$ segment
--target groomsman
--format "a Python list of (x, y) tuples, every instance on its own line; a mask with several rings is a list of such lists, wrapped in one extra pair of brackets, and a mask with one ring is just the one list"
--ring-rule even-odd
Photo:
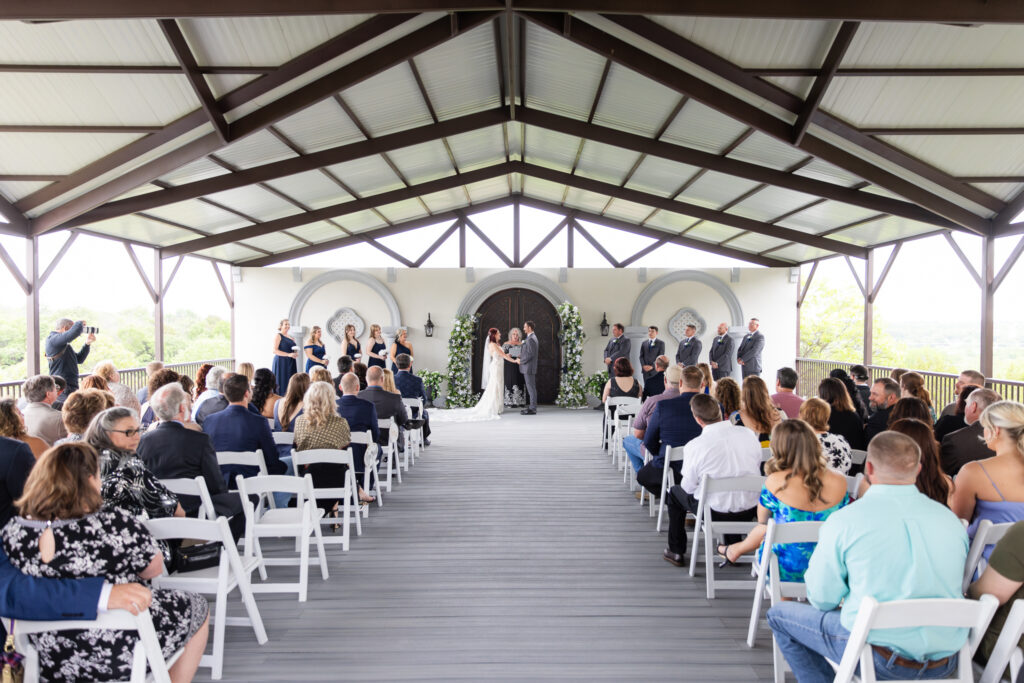
[(687, 324), (685, 328), (684, 338), (679, 344), (676, 355), (676, 362), (683, 367), (693, 366), (697, 365), (699, 356), (702, 349), (702, 342), (695, 337), (697, 327), (693, 324)]
[(615, 323), (612, 328), (612, 333), (613, 337), (608, 343), (604, 351), (604, 362), (610, 375), (611, 373), (611, 367), (615, 360), (620, 357), (624, 357), (628, 360), (630, 356), (631, 346), (630, 340), (624, 336), (624, 326), (620, 323)]
[(751, 375), (760, 375), (762, 368), (762, 361), (761, 356), (765, 341), (763, 334), (758, 331), (760, 321), (756, 318), (751, 318), (748, 324), (748, 333), (743, 339), (737, 351), (737, 361), (742, 367), (742, 374), (744, 378)]
[(665, 354), (665, 342), (656, 338), (659, 332), (658, 327), (651, 325), (648, 332), (649, 340), (641, 345), (639, 355), (643, 378), (648, 379), (658, 371), (654, 367), (656, 359), (660, 356)]
[(709, 363), (712, 370), (713, 379), (717, 380), (731, 375), (733, 369), (734, 345), (732, 338), (728, 334), (729, 326), (725, 323), (720, 323), (717, 329), (717, 334), (709, 351)]

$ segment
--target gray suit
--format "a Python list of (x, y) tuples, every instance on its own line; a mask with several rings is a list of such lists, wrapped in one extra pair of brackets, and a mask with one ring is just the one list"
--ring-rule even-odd
[(684, 338), (679, 344), (676, 355), (676, 362), (684, 366), (696, 366), (702, 349), (702, 342), (695, 337)]
[(622, 357), (629, 359), (631, 350), (631, 341), (624, 334), (617, 338), (613, 337), (608, 343), (605, 348), (603, 358), (611, 359), (611, 363), (607, 364), (606, 368), (611, 375), (612, 371), (612, 366), (617, 358)]
[(742, 376), (746, 377), (750, 375), (760, 375), (762, 368), (761, 355), (766, 340), (760, 331), (755, 332), (746, 334), (737, 351), (737, 359), (743, 361), (742, 370)]
[(643, 372), (643, 376), (646, 380), (658, 372), (653, 368), (656, 358), (665, 354), (665, 342), (659, 339), (653, 341), (645, 340), (641, 345), (639, 351), (639, 357), (641, 366), (648, 365), (652, 366), (651, 370)]
[[(396, 424), (400, 430), (409, 420), (408, 413), (400, 394), (396, 394), (385, 390), (380, 385), (370, 386), (358, 393), (358, 398), (374, 403), (378, 420), (383, 420), (394, 418)], [(388, 444), (389, 434), (387, 430), (381, 430), (378, 439), (379, 444), (384, 445)]]
[(528, 409), (536, 411), (537, 401), (536, 378), (537, 373), (539, 350), (539, 343), (534, 333), (531, 332), (523, 342), (519, 360), (520, 372), (523, 374), (529, 399)]
[(719, 364), (717, 368), (712, 368), (713, 379), (717, 380), (731, 375), (733, 369), (734, 347), (734, 343), (731, 337), (727, 334), (715, 337), (709, 350), (709, 361)]
[(946, 435), (941, 442), (940, 453), (940, 463), (944, 472), (951, 476), (956, 476), (962, 467), (969, 462), (995, 457), (995, 453), (988, 448), (982, 439), (983, 428), (979, 420), (973, 424)]

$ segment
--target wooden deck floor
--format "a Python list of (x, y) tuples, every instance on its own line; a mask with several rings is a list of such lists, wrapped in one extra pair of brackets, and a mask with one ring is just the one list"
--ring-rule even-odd
[[(536, 418), (511, 414), (496, 422), (437, 425), (432, 445), (380, 508), (374, 508), (349, 553), (329, 549), (331, 579), (324, 581), (312, 570), (308, 603), (280, 595), (257, 595), (270, 641), (261, 648), (247, 628), (229, 626), (223, 681), (529, 680), (750, 681), (771, 679), (771, 652), (763, 632), (757, 649), (749, 650), (743, 643), (752, 594), (745, 591), (706, 601), (701, 573), (694, 579), (660, 558), (666, 543), (597, 445), (600, 417), (597, 411), (566, 411), (547, 406)], [(272, 578), (295, 570), (271, 568)], [(200, 680), (209, 680), (209, 669), (200, 669)], [(229, 613), (242, 614), (235, 603)]]

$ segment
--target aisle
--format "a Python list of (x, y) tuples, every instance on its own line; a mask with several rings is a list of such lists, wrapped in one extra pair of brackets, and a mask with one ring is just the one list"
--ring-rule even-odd
[[(597, 447), (600, 414), (594, 411), (564, 411), (547, 406), (535, 418), (511, 414), (496, 422), (439, 425), (431, 447), (387, 500), (384, 509), (375, 508), (349, 553), (329, 549), (331, 579), (325, 582), (312, 572), (308, 603), (277, 595), (257, 595), (270, 641), (260, 648), (246, 628), (229, 627), (223, 681), (332, 680), (622, 680), (747, 681), (771, 678), (771, 656), (765, 637), (753, 652), (743, 645), (751, 594), (706, 601), (703, 583), (661, 560), (664, 540)], [(208, 680), (209, 669), (200, 669), (201, 680)]]

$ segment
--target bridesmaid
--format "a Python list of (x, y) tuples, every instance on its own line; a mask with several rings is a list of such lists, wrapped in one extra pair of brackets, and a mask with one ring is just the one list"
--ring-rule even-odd
[(290, 379), (297, 371), (296, 359), (298, 355), (296, 342), (288, 333), (290, 329), (290, 323), (289, 319), (282, 319), (279, 325), (274, 344), (274, 356), (272, 364), (272, 370), (275, 376), (278, 393), (287, 387)]
[(344, 355), (348, 355), (354, 362), (359, 362), (362, 356), (361, 351), (361, 345), (356, 337), (355, 326), (352, 324), (347, 324), (344, 329), (344, 336), (343, 345), (345, 349)]
[(387, 346), (382, 336), (380, 325), (373, 323), (370, 327), (370, 331), (369, 344), (371, 348), (368, 353), (368, 359), (367, 363), (368, 367), (376, 367), (386, 368), (386, 358), (384, 354), (386, 350)]
[(407, 332), (406, 328), (400, 328), (397, 333), (395, 341), (392, 343), (389, 355), (391, 362), (391, 368), (393, 373), (397, 373), (398, 369), (396, 360), (397, 356), (404, 353), (412, 357), (413, 353), (412, 347), (407, 342)]
[(328, 362), (326, 355), (326, 349), (322, 341), (322, 329), (318, 326), (313, 326), (306, 340), (306, 344), (303, 348), (306, 356), (305, 371), (308, 374), (313, 367), (328, 367)]

